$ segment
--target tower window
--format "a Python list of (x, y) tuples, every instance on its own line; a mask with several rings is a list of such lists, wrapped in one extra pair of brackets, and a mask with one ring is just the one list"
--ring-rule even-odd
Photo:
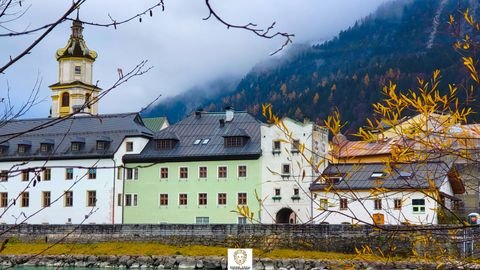
[(75, 71), (75, 75), (80, 75), (81, 73), (81, 67), (79, 66), (75, 66), (74, 73)]
[(61, 106), (64, 107), (69, 107), (69, 93), (66, 92), (62, 94), (61, 102)]

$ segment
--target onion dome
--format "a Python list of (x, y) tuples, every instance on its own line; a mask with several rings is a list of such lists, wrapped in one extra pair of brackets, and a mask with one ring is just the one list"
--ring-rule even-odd
[(78, 57), (87, 58), (93, 60), (95, 60), (97, 56), (96, 52), (92, 50), (89, 50), (84, 39), (82, 34), (83, 30), (82, 22), (78, 19), (78, 15), (77, 18), (73, 21), (71, 29), (72, 29), (72, 33), (67, 44), (64, 48), (58, 49), (56, 53), (56, 59), (59, 60), (63, 58), (72, 57)]

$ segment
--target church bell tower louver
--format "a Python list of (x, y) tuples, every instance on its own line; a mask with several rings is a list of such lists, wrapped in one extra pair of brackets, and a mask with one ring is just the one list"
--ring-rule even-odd
[(57, 83), (49, 86), (52, 91), (52, 98), (51, 117), (60, 117), (65, 116), (79, 110), (92, 115), (98, 115), (98, 102), (96, 100), (101, 89), (92, 83), (93, 63), (97, 57), (97, 53), (93, 50), (89, 50), (83, 37), (83, 29), (82, 22), (79, 20), (77, 11), (77, 17), (73, 22), (71, 28), (72, 32), (66, 46), (56, 51), (56, 58), (59, 64), (59, 79)]

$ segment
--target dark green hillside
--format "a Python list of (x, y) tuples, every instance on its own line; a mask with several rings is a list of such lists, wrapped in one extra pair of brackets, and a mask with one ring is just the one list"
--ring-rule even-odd
[[(221, 110), (226, 106), (232, 106), (239, 110), (246, 110), (261, 118), (261, 103), (272, 103), (274, 110), (280, 115), (287, 115), (298, 119), (307, 118), (321, 123), (333, 108), (338, 107), (344, 119), (349, 121), (349, 129), (355, 129), (364, 124), (364, 119), (372, 114), (371, 104), (381, 99), (380, 89), (391, 81), (396, 82), (400, 89), (415, 88), (417, 77), (428, 78), (435, 68), (442, 69), (443, 83), (450, 82), (461, 83), (466, 76), (460, 61), (460, 56), (452, 48), (454, 39), (447, 23), (449, 14), (456, 14), (467, 6), (468, 1), (449, 0), (442, 10), (436, 34), (431, 47), (427, 47), (433, 28), (433, 20), (441, 1), (437, 0), (417, 0), (406, 3), (395, 2), (383, 7), (375, 14), (363, 19), (328, 42), (310, 47), (271, 68), (255, 68), (241, 80), (233, 91), (225, 91), (200, 103), (195, 107), (202, 107), (206, 110)], [(160, 105), (151, 112), (169, 114), (164, 105)]]

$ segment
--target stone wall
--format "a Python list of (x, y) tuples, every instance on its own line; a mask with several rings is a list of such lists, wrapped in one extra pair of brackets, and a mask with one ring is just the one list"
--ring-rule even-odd
[(386, 226), (382, 229), (374, 228), (370, 226), (348, 225), (249, 225), (226, 224), (194, 225), (170, 224), (148, 225), (24, 225), (0, 225), (0, 241), (6, 238), (17, 239), (23, 241), (50, 242), (61, 240), (68, 242), (85, 242), (83, 243), (114, 241), (149, 241), (182, 246), (189, 245), (202, 245), (232, 247), (259, 248), (265, 250), (283, 248), (351, 253), (366, 246), (374, 250), (381, 250), (385, 253), (391, 252), (400, 255), (410, 255), (414, 249), (417, 253), (434, 254), (447, 250), (452, 255), (462, 255), (465, 236), (480, 234), (479, 228), (469, 229), (466, 235), (462, 230), (455, 230), (450, 227), (408, 227)]

